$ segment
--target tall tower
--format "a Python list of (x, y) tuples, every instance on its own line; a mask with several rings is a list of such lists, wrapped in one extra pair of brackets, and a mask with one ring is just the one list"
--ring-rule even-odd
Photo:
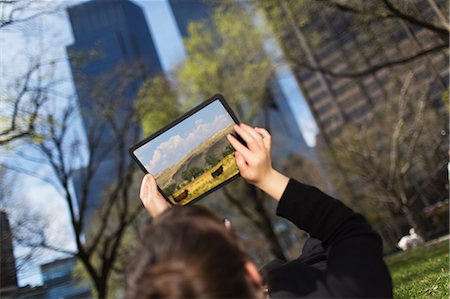
[(13, 253), (13, 249), (12, 234), (7, 214), (3, 211), (0, 211), (0, 262), (0, 288), (11, 287), (17, 287), (17, 280), (15, 258)]
[[(112, 70), (122, 63), (140, 63), (139, 71), (141, 79), (152, 76), (161, 72), (161, 67), (149, 29), (142, 10), (139, 6), (127, 0), (92, 0), (67, 9), (72, 28), (74, 39), (74, 43), (66, 48), (71, 59), (71, 68), (75, 78), (75, 83), (80, 102), (85, 105), (87, 99), (83, 97), (87, 91), (77, 78), (80, 74), (93, 78), (100, 76)], [(84, 54), (89, 55), (93, 50), (97, 56), (85, 63), (77, 63), (77, 58)]]
[[(67, 47), (67, 52), (70, 59), (72, 73), (88, 141), (90, 137), (90, 132), (95, 128), (104, 125), (99, 142), (105, 148), (98, 148), (93, 156), (93, 161), (102, 161), (91, 182), (92, 189), (89, 194), (86, 218), (89, 218), (91, 213), (101, 202), (102, 193), (112, 184), (116, 174), (116, 159), (128, 159), (127, 154), (104, 154), (111, 146), (112, 127), (101, 116), (109, 108), (115, 123), (119, 124), (126, 120), (133, 106), (133, 102), (144, 79), (151, 77), (161, 72), (161, 66), (145, 17), (141, 8), (129, 0), (93, 0), (67, 8), (75, 42)], [(75, 189), (78, 195), (81, 190), (80, 183), (83, 179), (84, 171), (80, 170), (75, 175)], [(131, 137), (126, 134), (132, 144)]]
[[(339, 135), (343, 127), (350, 123), (361, 123), (369, 116), (377, 105), (398, 96), (405, 79), (410, 73), (414, 74), (414, 80), (410, 90), (419, 94), (428, 89), (431, 102), (439, 102), (443, 92), (449, 85), (449, 64), (447, 54), (443, 51), (435, 51), (412, 61), (396, 66), (387, 67), (353, 78), (323, 75), (323, 73), (305, 68), (297, 68), (296, 75), (306, 99), (320, 129), (322, 138), (329, 143)], [(368, 69), (379, 64), (403, 59), (440, 42), (429, 30), (400, 21), (395, 21), (394, 27), (386, 34), (385, 24), (373, 22), (366, 27), (356, 26), (355, 16), (343, 14), (338, 19), (332, 10), (322, 10), (316, 8), (310, 17), (311, 21), (297, 32), (304, 38), (296, 40), (290, 36), (283, 40), (285, 53), (301, 51), (309, 60), (309, 65), (316, 65), (339, 74), (347, 72), (354, 73), (361, 69)], [(432, 20), (435, 14), (427, 1), (420, 0), (415, 3), (427, 20)], [(324, 42), (314, 47), (314, 38), (309, 32), (319, 33)], [(440, 0), (436, 2), (445, 8), (445, 1)]]
[[(128, 0), (94, 0), (67, 8), (75, 42), (67, 48), (72, 72), (81, 110), (90, 111), (93, 107), (95, 88), (105, 85), (105, 80), (114, 84), (124, 80), (128, 80), (120, 69), (122, 67), (135, 67), (132, 81), (126, 83), (130, 86), (120, 94), (129, 100), (121, 110), (131, 106), (143, 79), (150, 77), (161, 72), (161, 67), (148, 26), (141, 8)], [(88, 113), (83, 113), (83, 120), (88, 130), (91, 121), (96, 122), (97, 114), (92, 120)]]

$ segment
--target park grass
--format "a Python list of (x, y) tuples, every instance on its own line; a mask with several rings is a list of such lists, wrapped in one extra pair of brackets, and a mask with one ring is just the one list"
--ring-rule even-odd
[(393, 254), (385, 258), (385, 260), (390, 270), (392, 276), (394, 288), (394, 298), (449, 298), (450, 281), (449, 266), (449, 241), (444, 241), (431, 246), (422, 246), (403, 252)]

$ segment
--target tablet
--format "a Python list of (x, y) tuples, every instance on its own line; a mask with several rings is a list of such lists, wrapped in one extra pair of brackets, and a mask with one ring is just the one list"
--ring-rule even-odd
[(131, 156), (145, 173), (150, 173), (155, 177), (159, 190), (170, 204), (183, 206), (194, 202), (209, 194), (239, 176), (239, 171), (235, 162), (234, 149), (226, 138), (227, 133), (235, 135), (233, 125), (240, 123), (221, 95), (216, 95), (145, 139), (130, 147)]

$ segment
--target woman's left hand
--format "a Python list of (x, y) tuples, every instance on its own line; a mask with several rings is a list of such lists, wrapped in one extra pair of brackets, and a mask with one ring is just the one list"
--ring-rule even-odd
[(159, 191), (155, 179), (151, 174), (144, 175), (141, 185), (140, 194), (140, 198), (146, 210), (150, 213), (153, 218), (158, 216), (167, 209), (171, 207), (169, 204)]

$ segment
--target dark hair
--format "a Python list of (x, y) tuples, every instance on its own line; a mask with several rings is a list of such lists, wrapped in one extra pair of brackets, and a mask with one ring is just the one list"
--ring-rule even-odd
[(128, 273), (127, 290), (127, 298), (254, 298), (258, 296), (257, 287), (247, 275), (244, 263), (248, 260), (236, 236), (231, 230), (227, 229), (221, 220), (205, 208), (198, 206), (189, 206), (187, 207), (174, 207), (166, 211), (152, 222), (146, 224), (136, 251), (135, 262)]

